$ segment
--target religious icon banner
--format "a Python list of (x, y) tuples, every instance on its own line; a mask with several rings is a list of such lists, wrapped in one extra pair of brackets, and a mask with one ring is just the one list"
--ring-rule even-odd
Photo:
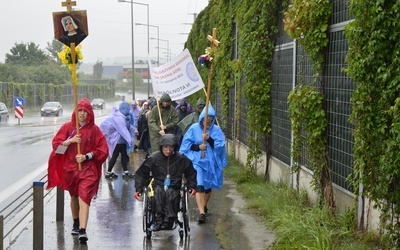
[(75, 47), (82, 42), (89, 34), (88, 30), (87, 15), (86, 10), (81, 11), (59, 12), (53, 12), (54, 37), (69, 47), (71, 43), (75, 43)]

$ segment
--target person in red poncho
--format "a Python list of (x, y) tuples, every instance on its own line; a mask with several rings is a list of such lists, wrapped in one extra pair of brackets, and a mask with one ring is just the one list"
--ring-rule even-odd
[[(54, 137), (52, 141), (52, 146), (53, 150), (50, 155), (48, 165), (48, 184), (47, 189), (57, 186), (64, 190), (70, 191), (71, 199), (71, 210), (74, 221), (72, 234), (79, 235), (80, 242), (84, 243), (88, 240), (86, 232), (86, 228), (88, 222), (89, 208), (92, 198), (96, 195), (102, 173), (102, 166), (108, 155), (108, 148), (106, 140), (99, 128), (94, 122), (94, 114), (89, 100), (84, 98), (78, 104), (78, 112), (79, 134), (76, 133), (76, 115), (74, 111), (70, 122), (64, 123)], [(80, 143), (80, 154), (78, 154), (78, 143)], [(79, 171), (79, 162), (81, 165), (81, 171)]]

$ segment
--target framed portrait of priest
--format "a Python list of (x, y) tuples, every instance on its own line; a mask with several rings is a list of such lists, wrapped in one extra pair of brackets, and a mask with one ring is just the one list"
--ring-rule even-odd
[(71, 43), (75, 43), (75, 47), (82, 42), (88, 35), (87, 13), (84, 9), (83, 11), (59, 12), (53, 12), (54, 37), (61, 42), (69, 47)]

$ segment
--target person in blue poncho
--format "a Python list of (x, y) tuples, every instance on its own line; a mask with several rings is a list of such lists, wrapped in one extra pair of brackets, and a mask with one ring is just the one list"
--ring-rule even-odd
[(123, 170), (123, 176), (132, 178), (135, 176), (128, 171), (128, 154), (129, 148), (132, 148), (135, 142), (136, 136), (132, 136), (137, 132), (135, 128), (130, 121), (129, 118), (131, 108), (128, 102), (124, 101), (120, 103), (118, 110), (115, 106), (112, 113), (100, 124), (100, 129), (104, 135), (106, 139), (109, 150), (109, 154), (110, 158), (107, 171), (105, 175), (106, 178), (118, 178), (118, 175), (112, 172), (114, 166), (119, 155), (121, 154), (121, 163)]
[[(220, 127), (215, 124), (216, 118), (216, 110), (209, 104), (207, 119), (206, 118), (206, 109), (205, 107), (199, 117), (199, 121), (191, 126), (185, 134), (180, 147), (180, 152), (188, 157), (192, 161), (197, 173), (196, 201), (200, 214), (198, 218), (198, 223), (204, 223), (206, 219), (207, 205), (211, 195), (211, 189), (220, 189), (223, 184), (223, 170), (227, 164), (227, 159), (225, 141), (225, 137)], [(204, 135), (204, 123), (206, 124), (206, 132)], [(202, 151), (204, 151), (204, 158), (202, 158)]]

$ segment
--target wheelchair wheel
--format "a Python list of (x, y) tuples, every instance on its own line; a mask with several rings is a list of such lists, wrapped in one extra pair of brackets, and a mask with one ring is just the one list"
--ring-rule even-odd
[(152, 231), (151, 226), (153, 222), (153, 208), (152, 204), (153, 200), (149, 195), (147, 189), (146, 187), (143, 193), (143, 230), (146, 234), (146, 235), (149, 240), (151, 237)]
[(185, 236), (189, 236), (188, 235), (190, 231), (190, 227), (189, 218), (190, 220), (188, 201), (189, 196), (186, 185), (183, 189), (182, 198), (182, 209), (183, 221), (183, 225)]

